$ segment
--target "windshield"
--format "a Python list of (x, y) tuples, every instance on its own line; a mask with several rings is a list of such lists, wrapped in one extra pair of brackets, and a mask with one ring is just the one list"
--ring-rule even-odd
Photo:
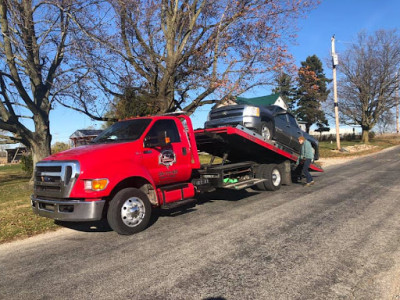
[(95, 144), (107, 143), (132, 141), (137, 140), (143, 133), (152, 120), (150, 119), (135, 119), (133, 120), (129, 120), (116, 123), (102, 132), (101, 134), (91, 142)]

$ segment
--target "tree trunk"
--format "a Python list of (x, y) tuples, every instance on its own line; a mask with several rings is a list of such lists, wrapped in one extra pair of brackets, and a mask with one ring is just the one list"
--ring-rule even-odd
[(312, 123), (306, 123), (306, 132), (309, 133), (310, 131), (310, 129), (312, 125)]
[(362, 131), (362, 135), (361, 142), (367, 144), (369, 143), (369, 129), (364, 129), (363, 127)]
[[(36, 134), (36, 139), (33, 141), (31, 141), (31, 146), (30, 146), (32, 154), (33, 168), (35, 168), (36, 163), (47, 157), (51, 154), (51, 136), (49, 132), (47, 131), (40, 134)], [(33, 173), (31, 178), (30, 183), (33, 184), (34, 177), (34, 173)]]

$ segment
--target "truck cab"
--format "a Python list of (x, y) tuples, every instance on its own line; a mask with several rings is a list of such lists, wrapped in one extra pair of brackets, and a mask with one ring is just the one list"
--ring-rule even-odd
[[(39, 215), (62, 221), (80, 221), (99, 220), (111, 209), (122, 211), (129, 211), (122, 222), (117, 217), (107, 216), (111, 226), (117, 228), (122, 233), (131, 233), (141, 229), (144, 219), (153, 208), (184, 199), (193, 198), (195, 191), (194, 186), (189, 182), (192, 176), (192, 172), (200, 167), (190, 119), (186, 116), (155, 116), (127, 120), (116, 123), (104, 131), (89, 145), (83, 146), (52, 155), (37, 164), (35, 170), (34, 193), (31, 198), (33, 211)], [(114, 201), (115, 197), (122, 200)]]

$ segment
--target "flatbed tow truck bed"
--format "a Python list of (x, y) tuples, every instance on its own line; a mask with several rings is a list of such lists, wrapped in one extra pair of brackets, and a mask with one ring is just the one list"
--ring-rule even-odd
[[(290, 149), (281, 145), (275, 141), (267, 140), (260, 135), (242, 126), (239, 125), (235, 127), (224, 127), (204, 129), (199, 129), (194, 131), (197, 147), (199, 151), (206, 152), (214, 156), (222, 157), (227, 159), (232, 163), (237, 163), (245, 161), (252, 161), (260, 164), (271, 163), (276, 163), (285, 160), (289, 160), (292, 162), (296, 162), (298, 158), (298, 154), (294, 152)], [(310, 170), (323, 173), (323, 169), (315, 164), (310, 164)]]

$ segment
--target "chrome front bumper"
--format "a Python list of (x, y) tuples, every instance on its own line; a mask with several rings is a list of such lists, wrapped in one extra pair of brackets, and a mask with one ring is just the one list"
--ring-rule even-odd
[(205, 122), (205, 128), (215, 128), (225, 126), (233, 126), (240, 125), (253, 130), (259, 130), (261, 126), (261, 119), (258, 117), (247, 117), (237, 116), (235, 117), (223, 118), (211, 120)]
[(74, 200), (66, 201), (41, 199), (31, 196), (31, 203), (33, 212), (38, 215), (56, 220), (65, 221), (90, 221), (99, 220), (102, 218), (104, 205), (105, 205), (105, 200), (102, 200), (87, 202), (80, 200)]

